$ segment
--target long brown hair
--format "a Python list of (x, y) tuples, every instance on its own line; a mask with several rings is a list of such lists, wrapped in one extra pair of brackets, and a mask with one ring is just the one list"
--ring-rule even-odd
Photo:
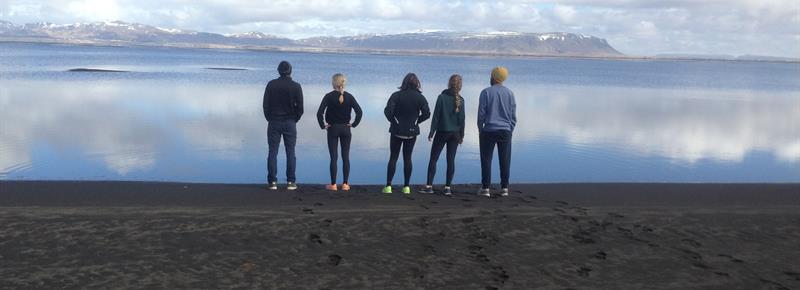
[(419, 80), (415, 74), (413, 73), (408, 73), (404, 78), (400, 87), (398, 88), (401, 90), (414, 89), (421, 92), (421, 85)]
[(461, 107), (462, 99), (460, 95), (460, 92), (462, 88), (462, 77), (458, 74), (454, 74), (449, 78), (448, 85), (448, 90), (454, 93), (455, 101), (455, 112), (459, 112)]

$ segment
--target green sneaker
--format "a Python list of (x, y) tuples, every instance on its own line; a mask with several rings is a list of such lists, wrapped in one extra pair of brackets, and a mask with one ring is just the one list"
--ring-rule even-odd
[(392, 192), (392, 188), (391, 186), (387, 186), (383, 188), (382, 192), (386, 194), (391, 194)]
[(409, 186), (404, 186), (402, 190), (403, 193), (406, 194), (411, 194), (411, 190)]

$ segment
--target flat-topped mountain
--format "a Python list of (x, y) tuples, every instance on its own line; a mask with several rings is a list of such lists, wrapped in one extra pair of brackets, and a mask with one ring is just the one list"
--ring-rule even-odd
[(586, 35), (561, 32), (543, 33), (493, 32), (494, 33), (430, 32), (423, 31), (412, 33), (368, 35), (337, 37), (315, 37), (297, 40), (256, 32), (229, 34), (223, 34), (159, 27), (142, 24), (118, 21), (68, 24), (38, 23), (31, 23), (20, 25), (5, 21), (0, 21), (0, 40), (37, 41), (68, 43), (124, 44), (139, 45), (173, 45), (202, 47), (215, 46), (222, 46), (234, 48), (265, 48), (295, 50), (315, 50), (381, 52), (487, 54), (514, 55), (570, 56), (622, 56), (605, 39)]

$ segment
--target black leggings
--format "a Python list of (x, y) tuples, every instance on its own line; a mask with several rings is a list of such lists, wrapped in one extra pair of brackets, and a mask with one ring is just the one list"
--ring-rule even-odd
[(390, 186), (396, 170), (396, 165), (399, 155), (401, 147), (402, 145), (403, 153), (404, 175), (404, 186), (409, 186), (412, 169), (412, 153), (416, 141), (416, 137), (408, 139), (399, 138), (393, 135), (390, 138), (390, 159), (387, 168), (387, 179), (386, 186)]
[(439, 132), (437, 131), (432, 144), (430, 158), (428, 166), (427, 185), (432, 185), (436, 170), (436, 164), (442, 151), (446, 144), (447, 150), (446, 157), (447, 163), (446, 186), (450, 187), (454, 175), (455, 167), (455, 157), (458, 145), (459, 145), (460, 134), (455, 132)]
[(350, 127), (345, 124), (332, 124), (330, 128), (327, 129), (327, 138), (330, 157), (330, 168), (331, 184), (336, 184), (337, 170), (337, 162), (338, 156), (337, 143), (341, 142), (341, 147), (343, 179), (343, 183), (348, 183), (350, 167), (349, 152), (351, 140), (351, 134)]

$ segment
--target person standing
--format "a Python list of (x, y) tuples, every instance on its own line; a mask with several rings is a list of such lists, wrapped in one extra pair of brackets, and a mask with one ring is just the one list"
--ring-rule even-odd
[(297, 136), (296, 124), (303, 115), (303, 95), (301, 85), (291, 79), (292, 67), (288, 61), (281, 61), (278, 66), (279, 78), (270, 81), (265, 88), (263, 102), (263, 111), (268, 124), (267, 132), (268, 146), (268, 189), (277, 191), (277, 156), (281, 139), (283, 138), (287, 159), (286, 164), (287, 190), (297, 190), (295, 170), (296, 163), (295, 148)]
[[(338, 190), (336, 182), (337, 172), (337, 164), (338, 154), (337, 145), (341, 142), (341, 149), (343, 181), (341, 189), (345, 191), (350, 190), (349, 181), (349, 174), (350, 168), (349, 153), (351, 138), (351, 128), (357, 127), (362, 117), (362, 110), (355, 98), (350, 93), (345, 91), (346, 77), (342, 73), (333, 74), (332, 81), (333, 91), (326, 94), (323, 98), (317, 112), (317, 119), (321, 129), (327, 130), (327, 139), (330, 158), (330, 168), (331, 183), (325, 187), (328, 190), (334, 191)], [(352, 110), (356, 113), (355, 121), (350, 123)]]
[(491, 164), (495, 146), (497, 146), (501, 180), (501, 196), (508, 196), (508, 192), (512, 143), (512, 134), (517, 121), (515, 97), (512, 91), (503, 85), (508, 76), (508, 71), (505, 67), (499, 66), (492, 69), (490, 81), (491, 86), (483, 90), (480, 95), (477, 121), (479, 132), (479, 142), (481, 165), (482, 187), (477, 194), (484, 196), (490, 196), (491, 172)]
[(404, 185), (401, 191), (405, 194), (410, 194), (411, 190), (409, 186), (412, 169), (412, 160), (411, 158), (416, 138), (419, 134), (419, 124), (430, 118), (430, 110), (426, 98), (422, 95), (420, 82), (414, 73), (408, 73), (404, 78), (398, 91), (391, 95), (384, 110), (384, 115), (390, 123), (390, 158), (387, 167), (387, 181), (382, 193), (392, 193), (391, 183), (396, 169), (396, 165), (401, 147), (403, 152), (404, 176)]
[(447, 166), (446, 181), (443, 193), (446, 195), (452, 195), (451, 185), (455, 169), (455, 157), (458, 145), (463, 143), (465, 123), (464, 100), (460, 94), (462, 83), (462, 76), (455, 74), (450, 77), (448, 84), (448, 88), (439, 95), (434, 110), (428, 140), (432, 142), (430, 159), (428, 165), (427, 183), (420, 193), (426, 193), (430, 194), (434, 193), (432, 185), (436, 170), (436, 164), (441, 153), (446, 145), (447, 150), (446, 152)]

